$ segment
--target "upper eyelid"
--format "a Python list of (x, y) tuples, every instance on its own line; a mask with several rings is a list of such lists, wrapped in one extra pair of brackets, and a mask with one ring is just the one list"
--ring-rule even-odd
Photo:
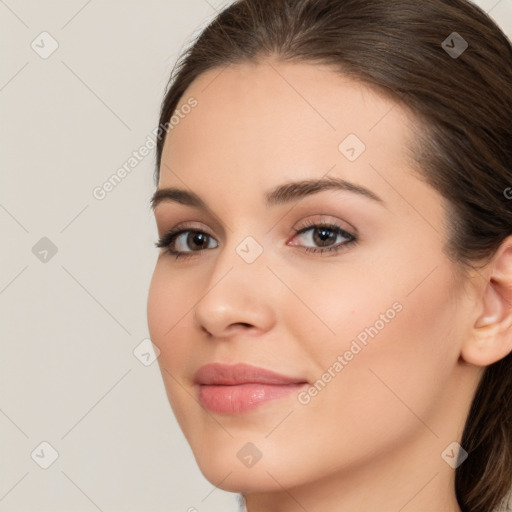
[[(302, 221), (303, 223), (302, 227), (297, 228), (294, 226), (302, 224), (300, 222), (295, 224), (292, 228), (295, 232), (304, 230), (309, 229), (314, 227), (325, 226), (332, 227), (344, 231), (348, 232), (352, 231), (354, 235), (357, 234), (357, 229), (349, 223), (340, 219), (335, 220), (317, 220), (307, 219), (306, 221)], [(327, 217), (333, 217), (328, 215), (323, 214), (322, 216)]]
[[(311, 226), (330, 224), (336, 225), (341, 224), (339, 227), (347, 231), (352, 231), (354, 235), (358, 232), (357, 228), (347, 221), (339, 218), (335, 215), (327, 213), (321, 213), (319, 214), (314, 214), (300, 221), (294, 223), (291, 229), (295, 231), (295, 226), (304, 222), (308, 227)], [(190, 226), (190, 223), (196, 222), (201, 223), (201, 221), (185, 221), (183, 222), (179, 222), (175, 225), (181, 225), (178, 229), (203, 230), (201, 226), (199, 229), (195, 226)], [(167, 222), (163, 219), (160, 223), (157, 217), (155, 215), (157, 227), (161, 224), (166, 224)], [(159, 231), (163, 230), (164, 234), (170, 230), (159, 229)], [(224, 231), (221, 227), (221, 234), (224, 235)], [(324, 217), (325, 219), (316, 219), (318, 217)], [(344, 224), (349, 228), (343, 228)], [(312, 221), (311, 216), (312, 217), (316, 218)], [(208, 229), (204, 230), (208, 234)], [(328, 220), (330, 219), (337, 219), (335, 220)]]
[(293, 238), (296, 236), (302, 235), (307, 232), (311, 230), (316, 229), (320, 227), (326, 227), (339, 234), (346, 238), (350, 238), (350, 241), (359, 240), (359, 234), (355, 231), (349, 230), (337, 224), (329, 223), (314, 223), (297, 229), (293, 229), (295, 234)]

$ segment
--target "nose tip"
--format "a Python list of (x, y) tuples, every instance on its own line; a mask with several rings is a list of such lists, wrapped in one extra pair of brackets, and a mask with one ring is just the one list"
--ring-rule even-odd
[(245, 269), (246, 264), (242, 262), (243, 266), (226, 275), (211, 288), (196, 304), (194, 311), (195, 322), (205, 332), (214, 337), (220, 338), (233, 335), (237, 333), (258, 330), (268, 330), (273, 324), (275, 317), (271, 303), (271, 295), (265, 292), (264, 281), (257, 275), (249, 277)]

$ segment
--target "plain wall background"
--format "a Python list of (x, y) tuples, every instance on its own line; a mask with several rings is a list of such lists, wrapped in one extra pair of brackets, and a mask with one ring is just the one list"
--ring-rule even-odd
[[(235, 495), (218, 490), (202, 476), (170, 409), (157, 363), (146, 366), (133, 354), (136, 347), (149, 337), (146, 320), (146, 298), (157, 250), (153, 245), (158, 235), (148, 202), (153, 191), (154, 151), (142, 160), (102, 201), (92, 194), (145, 143), (158, 123), (158, 110), (171, 68), (183, 48), (226, 2), (209, 0), (125, 1), (88, 0), (44, 1), (0, 0), (0, 116), (1, 122), (0, 227), (2, 235), (0, 258), (0, 512), (41, 511), (170, 511), (227, 512), (237, 510)], [(475, 3), (486, 9), (512, 39), (512, 0), (481, 0)], [(46, 470), (39, 465), (51, 462), (52, 449), (40, 443), (48, 442), (59, 456)], [(60, 46), (48, 58), (41, 58), (56, 44)]]

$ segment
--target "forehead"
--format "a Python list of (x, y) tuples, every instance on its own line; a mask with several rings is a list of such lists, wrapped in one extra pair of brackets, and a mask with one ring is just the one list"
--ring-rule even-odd
[[(257, 64), (247, 63), (212, 69), (198, 77), (185, 92), (177, 107), (174, 118), (177, 123), (171, 125), (163, 152), (163, 160), (181, 165), (207, 158), (216, 160), (221, 156), (225, 165), (244, 166), (251, 162), (260, 166), (271, 157), (277, 164), (280, 160), (299, 161), (312, 152), (324, 154), (331, 161), (340, 157), (340, 143), (353, 133), (377, 159), (382, 158), (384, 150), (396, 160), (405, 157), (405, 143), (411, 136), (411, 117), (404, 108), (365, 85), (338, 73), (327, 67), (308, 63), (294, 64), (268, 61)], [(193, 98), (198, 104), (191, 109), (186, 105)]]

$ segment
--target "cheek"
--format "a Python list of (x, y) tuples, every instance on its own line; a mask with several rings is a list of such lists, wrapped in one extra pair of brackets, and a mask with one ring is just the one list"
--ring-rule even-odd
[[(328, 265), (328, 258), (325, 264), (312, 267), (300, 277), (289, 275), (287, 282), (294, 282), (294, 296), (284, 296), (280, 308), (286, 312), (287, 327), (306, 350), (317, 371), (321, 371), (347, 350), (358, 351), (354, 341), (362, 348), (356, 358), (363, 361), (373, 353), (380, 358), (392, 353), (395, 361), (403, 361), (410, 357), (445, 360), (447, 353), (453, 359), (456, 355), (452, 347), (443, 341), (454, 324), (455, 305), (449, 294), (456, 289), (451, 265), (444, 258), (435, 241), (424, 236), (413, 243), (402, 243), (405, 236), (401, 231), (392, 242), (383, 236), (370, 250), (363, 249), (348, 253), (341, 264)], [(404, 247), (399, 252), (396, 247)]]
[(164, 272), (162, 272), (160, 263), (157, 263), (153, 273), (148, 294), (147, 313), (148, 326), (152, 341), (161, 351), (163, 347), (162, 342), (165, 336), (166, 331), (172, 326), (172, 320), (170, 312), (174, 311), (175, 305), (173, 299), (173, 294), (171, 294), (164, 278)]
[(190, 322), (188, 315), (192, 314), (191, 309), (197, 298), (191, 293), (186, 292), (190, 287), (180, 286), (179, 279), (173, 279), (165, 266), (164, 262), (159, 262), (155, 268), (148, 293), (147, 313), (149, 333), (152, 341), (160, 350), (158, 362), (168, 400), (177, 420), (187, 437), (191, 430), (190, 420), (191, 412), (195, 407), (199, 407), (189, 393), (185, 391), (189, 383), (182, 381), (182, 377), (191, 361), (189, 340), (190, 332), (186, 332), (187, 321)]
[[(431, 414), (449, 379), (459, 355), (456, 331), (456, 304), (450, 300), (450, 292), (453, 286), (453, 277), (446, 263), (439, 264), (436, 270), (425, 279), (435, 265), (431, 260), (423, 273), (414, 270), (408, 274), (397, 272), (395, 280), (376, 286), (376, 277), (367, 273), (358, 273), (356, 278), (349, 276), (341, 282), (331, 282), (320, 291), (309, 295), (311, 309), (322, 312), (321, 318), (336, 334), (331, 333), (319, 322), (314, 331), (307, 330), (305, 319), (297, 326), (296, 334), (315, 363), (316, 374), (311, 376), (317, 390), (307, 406), (315, 414), (307, 414), (311, 421), (325, 425), (326, 430), (333, 429), (332, 435), (339, 440), (341, 431), (352, 439), (375, 439), (379, 444), (377, 432), (388, 432), (391, 437), (422, 427), (417, 417), (426, 418)], [(339, 418), (339, 422), (328, 421), (334, 417)]]
[(196, 295), (189, 291), (192, 287), (181, 286), (178, 277), (174, 278), (165, 267), (165, 262), (158, 262), (155, 268), (148, 293), (147, 314), (148, 324), (151, 340), (160, 349), (159, 364), (172, 372), (176, 368), (182, 368), (186, 358), (185, 343), (176, 342), (176, 340), (186, 340), (185, 327), (187, 323), (188, 315), (192, 314), (191, 310), (194, 303), (197, 299)]

